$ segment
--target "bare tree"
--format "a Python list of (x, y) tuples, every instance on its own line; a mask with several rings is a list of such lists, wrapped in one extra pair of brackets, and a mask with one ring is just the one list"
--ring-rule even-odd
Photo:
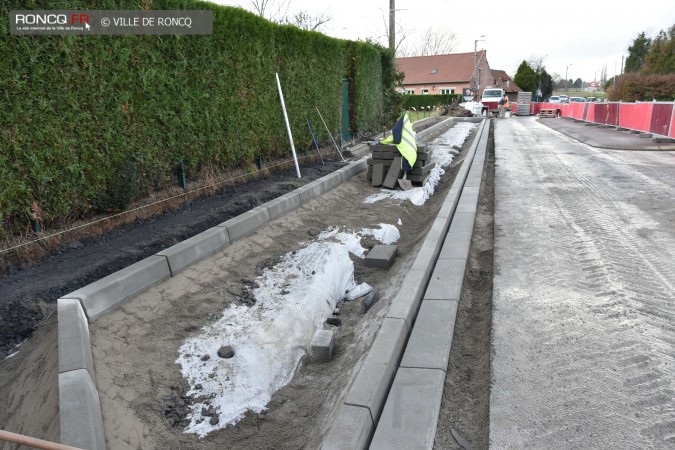
[(259, 15), (273, 22), (282, 23), (285, 21), (288, 16), (288, 12), (290, 3), (290, 0), (250, 0), (250, 3), (254, 11)]
[(421, 33), (421, 37), (413, 40), (405, 49), (401, 49), (401, 54), (405, 56), (423, 56), (449, 54), (453, 52), (457, 44), (457, 40), (456, 33), (448, 29), (429, 28)]
[(306, 11), (298, 11), (291, 17), (286, 18), (283, 22), (292, 25), (304, 30), (317, 31), (320, 26), (328, 22), (332, 19), (326, 12), (313, 16)]
[[(386, 47), (389, 47), (389, 41), (390, 29), (389, 22), (390, 18), (389, 11), (385, 14), (384, 10), (380, 9), (382, 16), (382, 20), (384, 32), (383, 34), (373, 39)], [(396, 41), (394, 51), (398, 56), (400, 52), (399, 50), (402, 44), (410, 34), (410, 31), (402, 26), (399, 22), (395, 22), (395, 29), (394, 36)]]

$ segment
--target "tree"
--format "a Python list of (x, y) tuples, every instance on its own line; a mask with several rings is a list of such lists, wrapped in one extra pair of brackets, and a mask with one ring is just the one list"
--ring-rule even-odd
[(647, 74), (660, 74), (665, 75), (675, 73), (675, 24), (666, 32), (662, 30), (653, 41), (651, 46), (645, 57), (643, 71)]
[(536, 92), (539, 85), (539, 78), (537, 74), (527, 62), (524, 59), (518, 68), (515, 76), (514, 77), (514, 81), (519, 87), (525, 91)]
[(638, 73), (643, 67), (645, 58), (651, 46), (651, 39), (646, 37), (645, 32), (640, 32), (633, 42), (633, 45), (629, 46), (628, 49), (629, 54), (626, 60), (625, 69), (625, 73)]
[(578, 88), (582, 88), (583, 84), (583, 82), (581, 78), (577, 78), (572, 85), (573, 87)]
[(281, 23), (288, 17), (289, 1), (291, 0), (249, 0), (254, 11), (260, 16), (277, 23)]
[(539, 76), (540, 81), (539, 84), (539, 89), (541, 89), (543, 99), (551, 96), (553, 92), (553, 79), (551, 75), (547, 73), (547, 71), (542, 66)]
[(456, 33), (448, 29), (428, 28), (421, 33), (421, 37), (412, 39), (414, 40), (406, 46), (401, 48), (400, 53), (403, 56), (423, 56), (447, 54), (452, 53), (456, 46)]
[(284, 19), (284, 23), (292, 25), (304, 30), (315, 31), (322, 25), (330, 21), (331, 17), (325, 12), (317, 16), (313, 16), (306, 11), (297, 11), (292, 17)]

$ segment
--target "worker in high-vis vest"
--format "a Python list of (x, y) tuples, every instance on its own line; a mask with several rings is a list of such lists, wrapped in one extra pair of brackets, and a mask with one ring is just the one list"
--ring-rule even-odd
[(410, 120), (407, 113), (404, 113), (399, 119), (392, 129), (392, 135), (379, 142), (385, 144), (395, 144), (402, 157), (401, 162), (401, 169), (406, 173), (410, 171), (416, 162), (417, 154), (417, 149), (414, 131)]

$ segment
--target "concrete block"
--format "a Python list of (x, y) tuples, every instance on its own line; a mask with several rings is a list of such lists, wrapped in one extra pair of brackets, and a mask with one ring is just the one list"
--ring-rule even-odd
[(374, 428), (373, 422), (369, 412), (366, 408), (342, 404), (339, 408), (338, 414), (328, 434), (324, 440), (321, 447), (322, 450), (367, 450)]
[(462, 259), (467, 260), (472, 236), (472, 233), (463, 232), (459, 233), (451, 232), (453, 233), (448, 233), (445, 239), (440, 253), (438, 258), (445, 259)]
[(356, 169), (356, 173), (359, 173), (366, 170), (366, 159), (363, 158), (355, 163), (354, 164)]
[(349, 405), (365, 407), (369, 410), (374, 422), (378, 420), (401, 357), (408, 333), (404, 320), (389, 318), (385, 318), (365, 359), (345, 399), (345, 404)]
[(171, 273), (167, 259), (163, 256), (153, 255), (121, 270), (62, 297), (70, 299), (79, 299), (90, 322), (95, 320), (120, 306), (124, 302), (160, 282), (170, 277)]
[(166, 257), (171, 271), (171, 275), (174, 276), (182, 270), (197, 262), (230, 245), (230, 240), (228, 230), (223, 227), (213, 227), (162, 251), (157, 253), (157, 255)]
[(450, 354), (458, 304), (456, 300), (447, 301), (441, 300), (424, 300), (421, 305), (401, 362), (401, 367), (436, 369), (446, 371)]
[(466, 264), (466, 260), (462, 259), (439, 259), (436, 264), (423, 298), (425, 300), (459, 300), (463, 281)]
[(437, 218), (448, 218), (452, 217), (456, 209), (459, 199), (461, 191), (459, 187), (453, 184), (438, 212)]
[(651, 138), (654, 136), (650, 133), (648, 133), (642, 132), (641, 134), (640, 132), (638, 136), (641, 138)]
[(295, 192), (300, 196), (301, 204), (305, 204), (313, 199), (318, 197), (323, 194), (323, 184), (320, 180), (315, 180), (295, 190)]
[(248, 236), (254, 233), (257, 229), (266, 224), (270, 221), (270, 213), (267, 207), (263, 206), (259, 206), (218, 225), (218, 227), (223, 227), (227, 229), (231, 243)]
[(431, 162), (426, 165), (422, 167), (417, 168), (413, 167), (414, 168), (410, 170), (410, 174), (415, 175), (421, 175), (429, 173), (435, 166), (435, 163)]
[(463, 190), (457, 207), (456, 212), (476, 212), (478, 199), (479, 195), (479, 187), (467, 187), (465, 186)]
[(274, 219), (283, 215), (300, 207), (302, 203), (299, 194), (296, 192), (290, 192), (279, 197), (264, 204), (269, 209), (270, 219)]
[(387, 269), (392, 265), (395, 255), (398, 246), (393, 244), (387, 245), (380, 244), (374, 246), (364, 258), (364, 265), (367, 267)]
[(443, 371), (432, 369), (420, 369), (402, 368), (398, 371), (381, 418), (378, 424), (369, 448), (373, 450), (412, 449), (431, 449), (433, 446), (441, 404), (445, 375)]
[(358, 173), (358, 169), (356, 163), (351, 163), (346, 166), (336, 171), (336, 172), (340, 173), (342, 181), (343, 182), (348, 180)]
[(61, 443), (78, 448), (93, 450), (105, 449), (106, 447), (99, 397), (92, 379), (84, 368), (59, 374), (59, 414)]
[(397, 181), (401, 176), (402, 171), (401, 168), (401, 157), (395, 157), (389, 170), (384, 180), (382, 185), (386, 188), (393, 189), (397, 186)]
[(430, 278), (426, 276), (426, 270), (416, 270), (410, 269), (406, 275), (401, 288), (393, 299), (386, 317), (401, 319), (405, 322), (408, 329), (412, 329), (413, 323), (426, 289), (428, 279)]
[(377, 187), (381, 186), (384, 179), (384, 173), (385, 169), (384, 164), (378, 163), (373, 165), (371, 187)]
[(338, 186), (342, 183), (342, 175), (337, 171), (320, 178), (316, 181), (320, 181), (323, 185), (323, 194), (334, 188)]
[[(478, 171), (475, 172), (471, 171), (468, 176), (464, 186), (467, 187), (480, 187), (482, 179), (482, 172), (478, 172)], [(482, 166), (479, 161), (474, 161), (474, 165), (477, 162)]]
[(456, 211), (452, 218), (450, 226), (449, 233), (468, 232), (473, 232), (473, 228), (476, 214), (475, 212), (462, 212)]
[(317, 329), (312, 338), (310, 349), (310, 361), (317, 363), (326, 362), (331, 360), (333, 354), (334, 342), (334, 335), (333, 330), (329, 330)]
[(87, 370), (93, 380), (95, 376), (87, 318), (78, 299), (62, 299), (58, 300), (57, 304), (58, 318), (58, 355), (59, 373), (82, 369)]
[(441, 250), (448, 228), (449, 219), (437, 217), (431, 227), (424, 240), (411, 269), (423, 271), (427, 279), (430, 277), (433, 266)]
[(364, 314), (378, 301), (380, 297), (378, 288), (374, 288), (361, 302), (361, 313)]

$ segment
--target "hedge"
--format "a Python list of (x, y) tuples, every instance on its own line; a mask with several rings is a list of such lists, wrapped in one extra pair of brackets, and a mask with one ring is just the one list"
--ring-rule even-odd
[[(350, 79), (350, 131), (357, 136), (380, 128), (386, 115), (389, 124), (399, 111), (384, 111), (386, 99), (395, 98), (391, 72), (393, 57), (386, 49), (366, 43), (340, 40), (289, 26), (280, 26), (240, 9), (191, 0), (88, 1), (5, 1), (0, 8), (0, 14), (7, 18), (10, 10), (33, 9), (210, 9), (214, 16), (212, 36), (11, 36), (7, 19), (0, 21), (0, 206), (1, 235), (30, 224), (34, 202), (40, 209), (45, 226), (64, 220), (85, 217), (96, 211), (124, 209), (132, 199), (175, 183), (177, 167), (184, 166), (188, 177), (197, 177), (206, 168), (217, 172), (249, 166), (259, 154), (266, 160), (289, 157), (290, 149), (278, 97), (274, 73), (279, 73), (296, 148), (309, 148), (312, 141), (305, 121), (309, 117), (321, 142), (330, 142), (314, 108), (319, 109), (331, 130), (339, 131), (342, 78)], [(387, 108), (397, 104), (387, 100)]]
[(421, 107), (449, 105), (454, 102), (461, 102), (462, 95), (458, 94), (443, 94), (439, 95), (403, 95), (402, 100), (402, 105), (403, 109), (409, 110), (413, 108), (419, 109)]
[(657, 100), (658, 101), (675, 101), (675, 74), (667, 75), (624, 74), (616, 78), (616, 82), (608, 92), (608, 97), (610, 101), (623, 101), (628, 102)]

